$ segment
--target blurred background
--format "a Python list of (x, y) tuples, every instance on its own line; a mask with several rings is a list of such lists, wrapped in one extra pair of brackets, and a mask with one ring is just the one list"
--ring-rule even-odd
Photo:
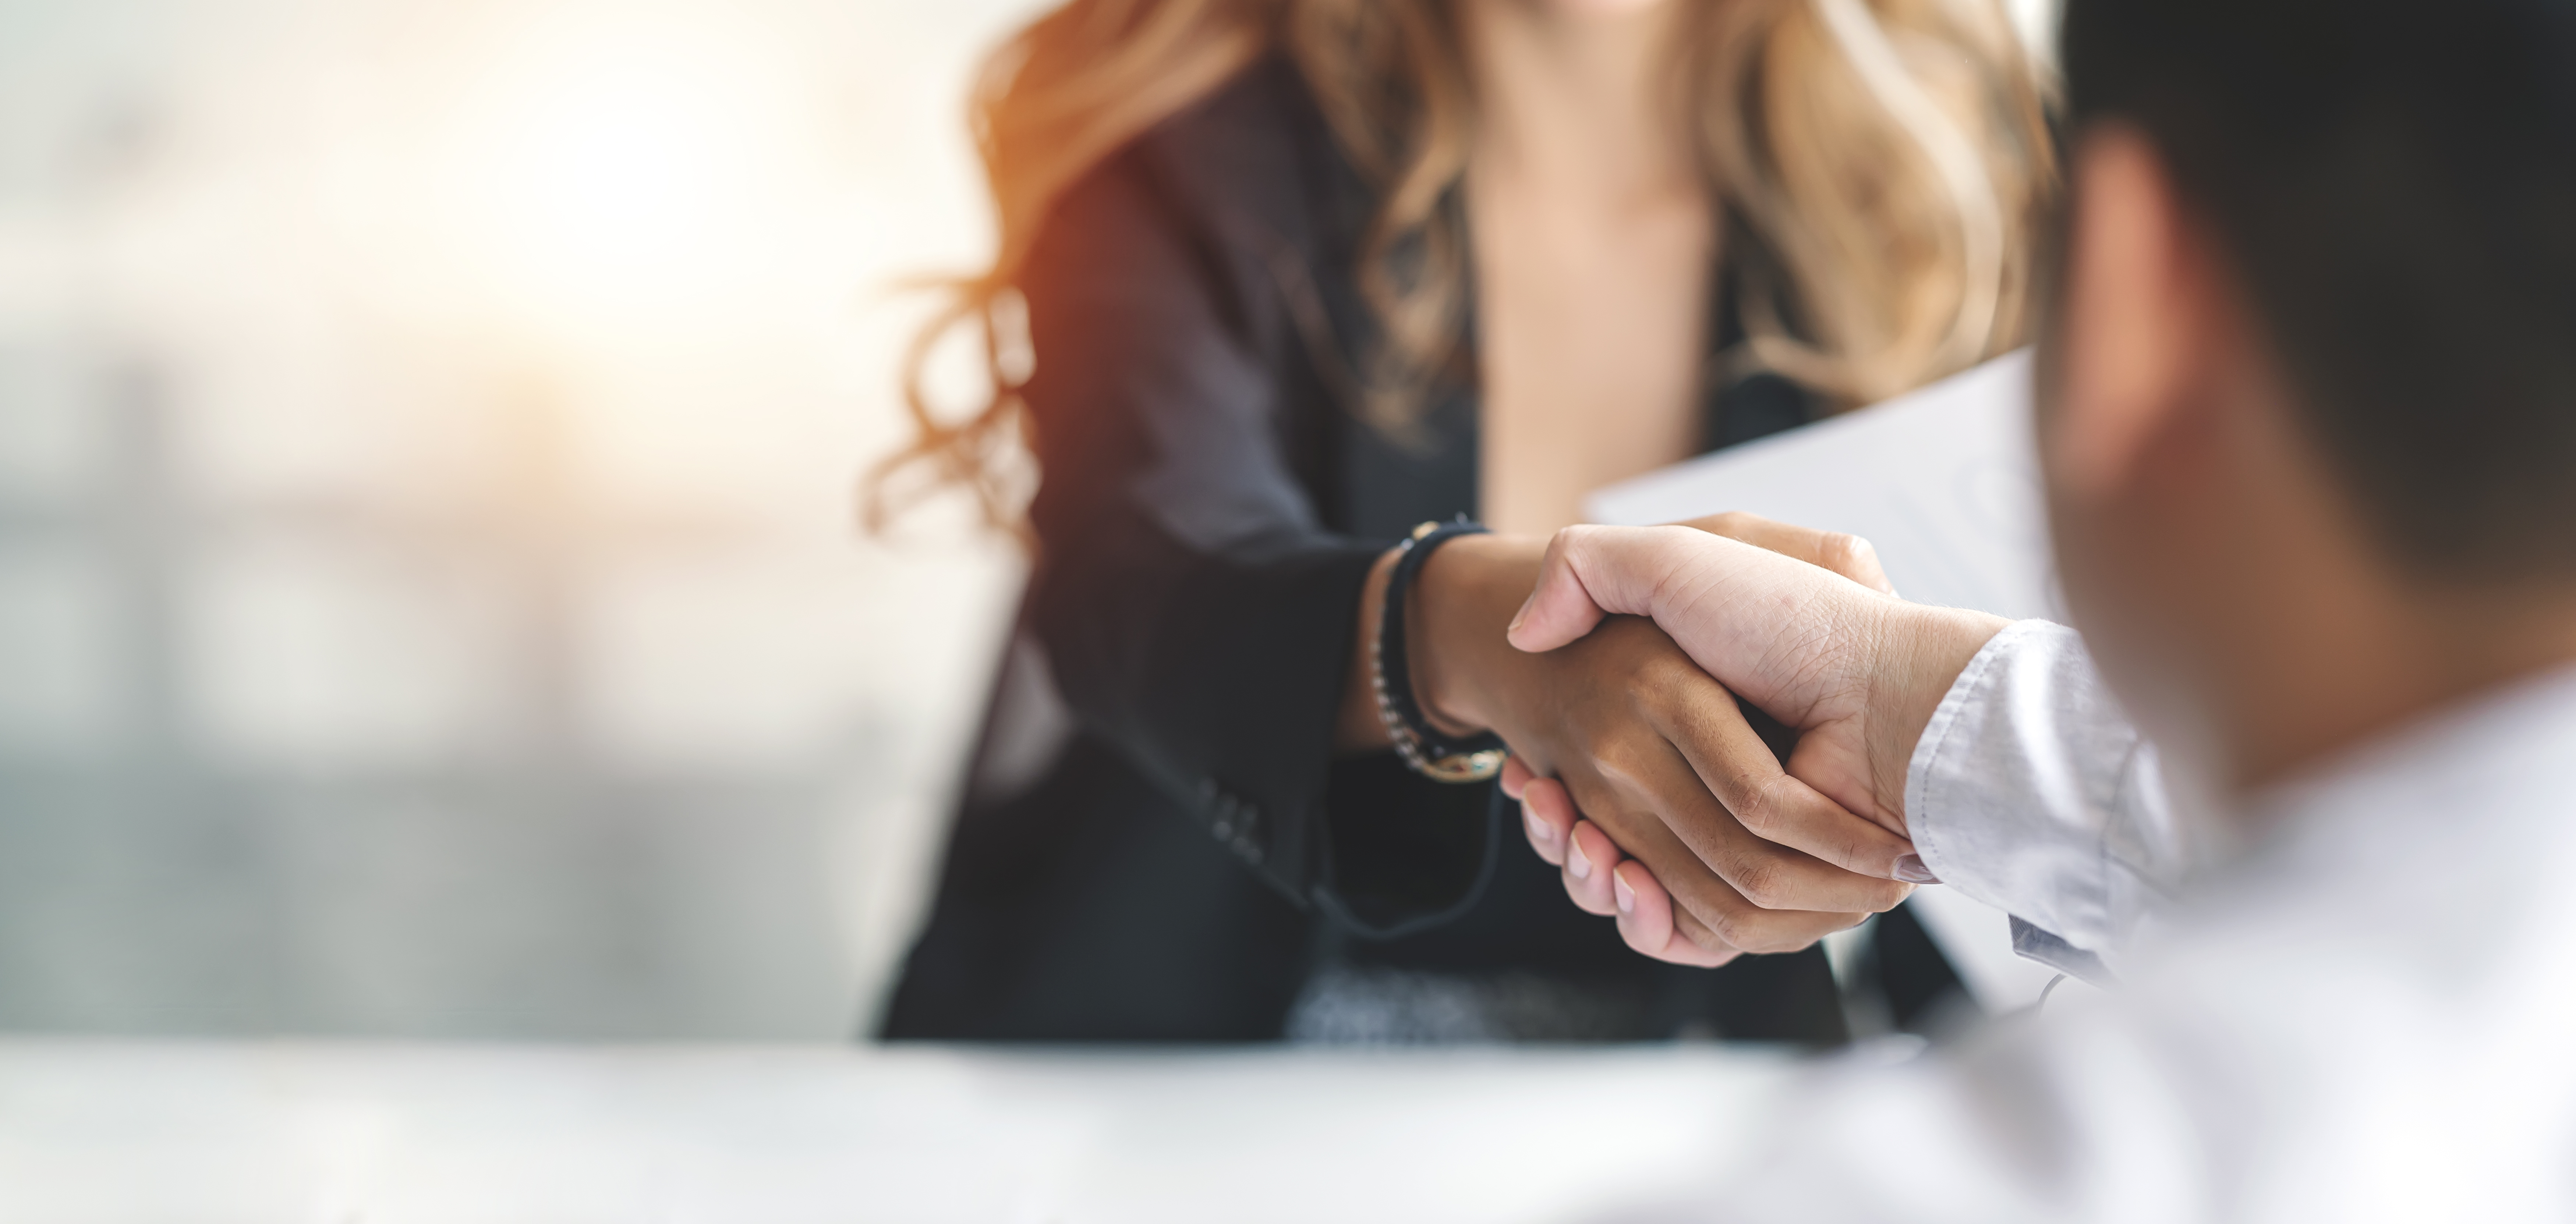
[(1044, 5), (1021, 0), (0, 0), (0, 1029), (22, 1032), (840, 1040), (858, 1033), (916, 925), (957, 769), (1021, 572), (1014, 551), (941, 506), (880, 541), (854, 525), (860, 474), (904, 436), (893, 372), (927, 301), (900, 281), (977, 265), (990, 225), (961, 114), (975, 57)]
[(933, 513), (891, 544), (854, 529), (858, 474), (900, 437), (892, 370), (922, 301), (892, 290), (903, 275), (971, 267), (989, 238), (959, 102), (975, 55), (1034, 7), (1024, 0), (922, 4), (765, 0), (0, 0), (0, 1026), (21, 1031), (843, 1039), (907, 935), (949, 781), (1017, 573), (1009, 551)]

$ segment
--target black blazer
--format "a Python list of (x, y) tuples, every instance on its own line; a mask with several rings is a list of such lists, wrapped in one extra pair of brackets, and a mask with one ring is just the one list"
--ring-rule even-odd
[[(1388, 755), (1338, 758), (1332, 746), (1363, 582), (1375, 559), (1416, 524), (1477, 510), (1477, 403), (1471, 386), (1442, 390), (1415, 445), (1397, 445), (1358, 419), (1350, 389), (1378, 331), (1354, 283), (1361, 237), (1375, 205), (1291, 66), (1273, 59), (1149, 132), (1072, 186), (1044, 225), (1022, 278), (1036, 365), (1025, 390), (1044, 478), (1030, 511), (1040, 548), (1020, 630), (951, 845), (931, 923), (898, 991), (886, 1030), (892, 1036), (1265, 1036), (1323, 946), (1424, 930), (1477, 908), (1497, 870), (1533, 856), (1496, 853), (1506, 835), (1493, 786), (1445, 786), (1409, 775)], [(1808, 396), (1768, 376), (1715, 385), (1705, 408), (1710, 446), (1761, 436), (1809, 419)], [(1509, 968), (1549, 940), (1512, 918), (1467, 962)], [(1052, 688), (1069, 717), (1054, 735), (1014, 729)], [(1576, 963), (1602, 950), (1641, 965), (1596, 921)], [(1548, 876), (1536, 904), (1577, 916)], [(1732, 311), (1720, 306), (1712, 356), (1735, 336)], [(1239, 887), (1257, 875), (1276, 897), (1246, 899)], [(1215, 999), (1207, 981), (1260, 980)], [(1172, 951), (1174, 923), (1193, 928), (1191, 947)]]

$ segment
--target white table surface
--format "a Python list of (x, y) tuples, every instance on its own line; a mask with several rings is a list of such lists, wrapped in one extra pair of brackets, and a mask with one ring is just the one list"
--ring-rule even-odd
[(631, 1221), (994, 1221), (1003, 1224), (1104, 1221), (1526, 1221), (1576, 1214), (1606, 1187), (1653, 1188), (1743, 1149), (1792, 1064), (1764, 1051), (1704, 1046), (1397, 1052), (1002, 1053), (935, 1048), (145, 1043), (0, 1040), (0, 1221), (304, 1224)]

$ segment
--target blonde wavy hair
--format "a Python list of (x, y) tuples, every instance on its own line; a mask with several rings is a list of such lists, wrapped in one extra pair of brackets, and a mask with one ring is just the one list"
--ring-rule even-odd
[[(1997, 0), (1670, 0), (1691, 6), (1675, 66), (1709, 197), (1749, 245), (1729, 243), (1746, 343), (1725, 357), (1731, 371), (1773, 370), (1850, 407), (1940, 378), (2021, 343), (2028, 322), (2035, 239), (2057, 179), (2037, 70)], [(879, 470), (869, 519), (885, 523), (887, 478), (914, 465), (973, 490), (992, 521), (1016, 522), (1008, 462), (1027, 425), (1019, 394), (1032, 360), (1017, 344), (1017, 279), (1054, 202), (1078, 179), (1150, 127), (1213, 92), (1266, 55), (1282, 52), (1299, 68), (1344, 152), (1377, 193), (1377, 210), (1363, 239), (1357, 284), (1385, 334), (1380, 351), (1361, 355), (1360, 415), (1392, 436), (1408, 435), (1436, 383), (1461, 363), (1470, 281), (1461, 194), (1477, 113), (1458, 0), (1069, 0), (1015, 35), (985, 62), (973, 90), (969, 116), (999, 218), (999, 253), (983, 274), (959, 280), (910, 350), (903, 388), (916, 439)], [(980, 330), (990, 397), (963, 419), (944, 419), (925, 392), (924, 370), (939, 340), (969, 324)]]

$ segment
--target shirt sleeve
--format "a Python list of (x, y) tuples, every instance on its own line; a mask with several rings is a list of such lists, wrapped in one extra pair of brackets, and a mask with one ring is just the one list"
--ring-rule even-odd
[(1492, 841), (1482, 793), (1465, 812), (1455, 804), (1405, 805), (1351, 830), (1328, 813), (1388, 787), (1357, 784), (1387, 770), (1336, 760), (1333, 737), (1354, 646), (1359, 596), (1371, 566), (1394, 541), (1353, 538), (1326, 525), (1310, 491), (1330, 456), (1285, 403), (1303, 367), (1265, 258), (1171, 181), (1149, 142), (1113, 158), (1070, 190), (1053, 211), (1021, 278), (1036, 366), (1024, 391), (1043, 477), (1029, 514), (1040, 548), (1025, 615), (1069, 707), (1247, 863), (1301, 903), (1320, 899), (1369, 926), (1395, 926), (1455, 909), (1476, 889)]
[(2185, 863), (2156, 755), (2105, 687), (2079, 637), (2067, 627), (2029, 620), (2008, 627), (1981, 650), (1951, 687), (1923, 734), (1909, 767), (1906, 801), (1910, 833), (1926, 864), (1946, 885), (2013, 915), (2016, 951), (2074, 975), (2100, 981), (2116, 966), (2123, 943), (2164, 904)]

